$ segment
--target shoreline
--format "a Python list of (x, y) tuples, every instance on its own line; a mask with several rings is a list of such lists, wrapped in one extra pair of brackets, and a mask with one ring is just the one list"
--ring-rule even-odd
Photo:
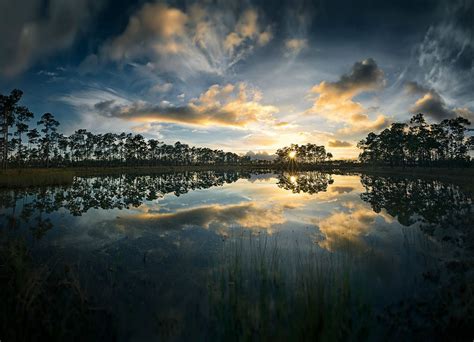
[(394, 167), (377, 167), (365, 165), (301, 165), (297, 168), (288, 169), (285, 165), (278, 164), (266, 165), (245, 164), (241, 165), (230, 164), (228, 165), (209, 165), (145, 166), (93, 167), (43, 168), (14, 168), (0, 171), (0, 188), (18, 188), (34, 186), (65, 185), (72, 183), (74, 177), (87, 177), (125, 174), (152, 174), (182, 172), (211, 171), (250, 171), (287, 172), (318, 171), (336, 174), (352, 173), (373, 175), (401, 177), (419, 177), (437, 179), (467, 185), (473, 191), (474, 167), (412, 167), (408, 168)]

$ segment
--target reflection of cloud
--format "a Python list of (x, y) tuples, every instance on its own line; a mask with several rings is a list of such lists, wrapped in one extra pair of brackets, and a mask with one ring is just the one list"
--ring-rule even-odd
[(261, 95), (259, 91), (248, 88), (243, 82), (236, 85), (228, 84), (224, 86), (214, 85), (196, 99), (192, 99), (188, 104), (181, 106), (176, 106), (169, 103), (154, 105), (141, 101), (125, 103), (120, 103), (114, 100), (101, 101), (94, 105), (94, 109), (106, 117), (111, 117), (134, 121), (160, 121), (201, 125), (214, 125), (243, 127), (256, 122), (273, 120), (273, 114), (279, 111), (276, 107), (261, 104)]
[(175, 230), (196, 226), (215, 230), (222, 234), (226, 234), (226, 230), (234, 226), (238, 226), (249, 229), (265, 229), (271, 233), (273, 225), (285, 223), (283, 215), (284, 206), (276, 205), (268, 208), (261, 206), (254, 202), (246, 202), (233, 205), (217, 205), (206, 206), (183, 210), (180, 210), (174, 213), (145, 213), (129, 216), (122, 220), (122, 224), (129, 221), (133, 221), (133, 225), (141, 224), (152, 225), (158, 229)]
[(329, 189), (329, 191), (338, 193), (339, 194), (348, 193), (352, 192), (355, 188), (351, 186), (331, 186)]
[(311, 109), (306, 112), (318, 114), (331, 121), (345, 123), (347, 127), (337, 131), (342, 134), (357, 134), (382, 128), (388, 125), (388, 120), (383, 114), (379, 114), (375, 121), (371, 121), (367, 114), (368, 110), (360, 103), (353, 100), (354, 97), (364, 92), (379, 90), (383, 88), (385, 84), (384, 73), (372, 58), (369, 58), (354, 64), (350, 73), (342, 75), (338, 81), (334, 82), (330, 82), (324, 81), (312, 88), (311, 92), (318, 95)]
[(363, 250), (367, 248), (364, 237), (370, 233), (374, 228), (376, 217), (380, 216), (387, 222), (392, 222), (391, 218), (385, 215), (380, 215), (368, 208), (350, 202), (345, 204), (349, 212), (336, 212), (321, 220), (314, 223), (318, 224), (320, 232), (324, 235), (324, 239), (318, 242), (319, 246), (328, 250), (333, 251), (342, 249), (353, 248)]

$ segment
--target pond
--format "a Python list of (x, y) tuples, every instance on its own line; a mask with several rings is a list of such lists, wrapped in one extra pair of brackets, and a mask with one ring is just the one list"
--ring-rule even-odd
[(349, 174), (329, 174), (317, 172), (272, 173), (260, 172), (208, 172), (128, 175), (75, 178), (72, 185), (0, 192), (1, 286), (1, 340), (74, 339), (134, 341), (163, 340), (329, 340), (472, 339), (474, 310), (474, 224), (472, 195), (456, 185), (427, 179)]

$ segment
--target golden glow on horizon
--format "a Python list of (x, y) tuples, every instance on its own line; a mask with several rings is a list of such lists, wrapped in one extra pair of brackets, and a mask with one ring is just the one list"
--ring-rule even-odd
[(296, 151), (291, 151), (289, 154), (289, 158), (292, 159), (294, 159), (296, 156)]

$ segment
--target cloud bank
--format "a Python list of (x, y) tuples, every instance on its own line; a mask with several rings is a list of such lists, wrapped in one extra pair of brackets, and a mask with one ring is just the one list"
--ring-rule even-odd
[(93, 107), (100, 114), (109, 118), (117, 118), (132, 121), (150, 122), (157, 121), (207, 126), (211, 125), (240, 127), (245, 127), (253, 123), (273, 121), (273, 115), (279, 111), (277, 107), (261, 104), (261, 93), (257, 90), (251, 89), (243, 82), (236, 85), (228, 84), (224, 86), (214, 85), (197, 98), (182, 106), (177, 106), (163, 100), (158, 106), (142, 101), (120, 103), (114, 99), (97, 102)]

